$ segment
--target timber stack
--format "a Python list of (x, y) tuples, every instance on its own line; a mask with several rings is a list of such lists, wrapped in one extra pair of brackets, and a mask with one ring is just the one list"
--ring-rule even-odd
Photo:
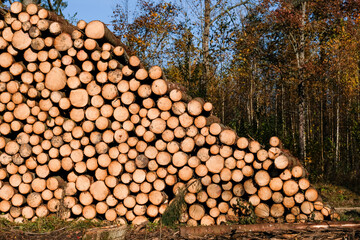
[(237, 217), (233, 206), (239, 203), (238, 199), (246, 200), (253, 206), (256, 216), (272, 221), (301, 222), (311, 220), (333, 219), (339, 217), (323, 204), (317, 191), (310, 184), (303, 167), (288, 153), (280, 149), (280, 140), (276, 137), (270, 138), (270, 146), (267, 150), (257, 141), (243, 137), (238, 137), (235, 131), (223, 125), (217, 117), (212, 115), (213, 105), (201, 99), (188, 96), (184, 87), (166, 80), (160, 67), (156, 66), (146, 69), (137, 56), (130, 56), (116, 36), (101, 21), (79, 21), (76, 27), (55, 14), (33, 4), (25, 6), (18, 2), (13, 2), (8, 10), (1, 10), (0, 31), (0, 181), (0, 211), (4, 217), (17, 222), (58, 214), (67, 219), (80, 218), (91, 219), (98, 218), (136, 224), (149, 220), (158, 220), (179, 191), (186, 188), (185, 200), (187, 207), (179, 221), (192, 225), (220, 224)]

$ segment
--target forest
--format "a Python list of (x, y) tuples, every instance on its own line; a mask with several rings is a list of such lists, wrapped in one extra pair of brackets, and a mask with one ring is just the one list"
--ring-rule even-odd
[(146, 0), (140, 2), (134, 13), (128, 10), (126, 1), (119, 3), (113, 14), (112, 27), (123, 42), (148, 64), (157, 64), (163, 67), (169, 80), (182, 83), (192, 96), (201, 96), (214, 103), (216, 113), (226, 125), (231, 126), (241, 136), (248, 136), (266, 144), (270, 136), (277, 135), (282, 139), (284, 147), (291, 150), (307, 168), (313, 181), (328, 182), (344, 185), (359, 192), (360, 170), (360, 87), (359, 83), (360, 49), (360, 0), (331, 0), (327, 1), (281, 0), (240, 1), (212, 0), (199, 1), (191, 0), (171, 2)]
[[(189, 95), (202, 97), (214, 104), (216, 114), (227, 125), (236, 130), (239, 136), (247, 136), (267, 145), (270, 137), (276, 135), (282, 140), (284, 148), (288, 149), (299, 158), (309, 172), (310, 181), (334, 183), (348, 187), (360, 193), (360, 87), (359, 83), (360, 57), (360, 0), (212, 0), (182, 0), (176, 1), (154, 0), (138, 0), (136, 7), (129, 7), (129, 0), (119, 0), (112, 14), (112, 22), (108, 27), (113, 30), (130, 51), (140, 57), (147, 66), (158, 65), (162, 67), (168, 80), (178, 82), (187, 87)], [(34, 1), (62, 15), (68, 1), (61, 0), (45, 1), (38, 0)], [(76, 16), (65, 16), (71, 21), (75, 21)]]

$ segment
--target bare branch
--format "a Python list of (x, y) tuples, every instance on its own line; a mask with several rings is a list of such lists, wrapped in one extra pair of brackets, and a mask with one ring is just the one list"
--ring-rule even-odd
[(234, 9), (243, 5), (245, 5), (251, 1), (249, 0), (244, 0), (246, 1), (242, 1), (239, 3), (227, 8), (220, 13), (210, 21), (210, 25), (211, 25), (217, 20), (223, 16), (225, 14)]
[(222, 0), (218, 0), (211, 9), (210, 11), (213, 11), (216, 7), (217, 5), (221, 4)]
[(51, 1), (52, 0), (47, 0), (49, 6), (49, 10), (52, 11), (54, 11)]

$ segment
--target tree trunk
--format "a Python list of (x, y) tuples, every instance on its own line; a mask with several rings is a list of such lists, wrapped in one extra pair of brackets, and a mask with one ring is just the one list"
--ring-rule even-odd
[(334, 166), (336, 170), (334, 171), (338, 171), (338, 165), (340, 162), (340, 98), (339, 94), (338, 94), (336, 106), (336, 134), (335, 159), (335, 166)]
[(199, 84), (199, 93), (200, 97), (206, 98), (207, 92), (207, 83), (210, 79), (210, 61), (209, 56), (210, 35), (211, 17), (210, 19), (211, 8), (210, 3), (211, 5), (211, 0), (204, 0), (205, 7), (204, 10), (204, 21), (202, 37), (202, 44), (203, 66), (203, 71)]
[(302, 16), (300, 30), (300, 42), (297, 49), (296, 53), (298, 66), (299, 78), (300, 82), (298, 86), (299, 102), (298, 106), (299, 110), (299, 142), (300, 158), (304, 160), (306, 159), (306, 107), (305, 105), (306, 99), (305, 93), (306, 95), (306, 80), (304, 75), (305, 53), (305, 28), (306, 6), (306, 2), (302, 2), (301, 5)]

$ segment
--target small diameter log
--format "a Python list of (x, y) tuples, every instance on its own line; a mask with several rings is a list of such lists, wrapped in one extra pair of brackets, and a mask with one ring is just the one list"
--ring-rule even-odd
[(88, 104), (89, 98), (89, 96), (86, 90), (84, 89), (78, 89), (74, 90), (71, 90), (70, 92), (69, 99), (72, 105), (79, 108), (84, 107)]
[(272, 147), (278, 147), (280, 144), (280, 139), (278, 137), (274, 136), (270, 138), (269, 143)]

